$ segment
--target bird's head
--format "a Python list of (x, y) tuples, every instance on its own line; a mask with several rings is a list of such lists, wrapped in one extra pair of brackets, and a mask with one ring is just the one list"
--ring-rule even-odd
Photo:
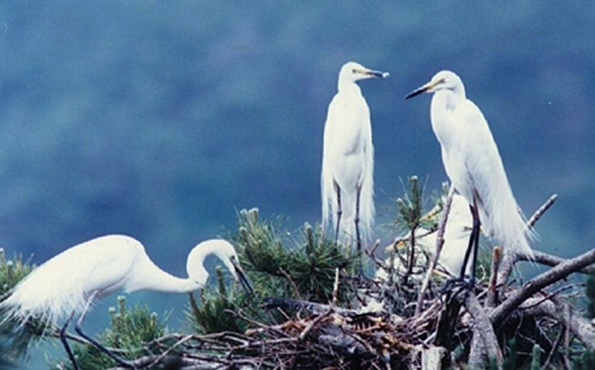
[(427, 83), (416, 89), (404, 97), (407, 99), (417, 96), (423, 93), (433, 93), (439, 91), (445, 90), (449, 90), (458, 93), (462, 92), (464, 96), (464, 86), (459, 76), (454, 73), (450, 71), (445, 70), (439, 72)]
[(362, 79), (373, 78), (385, 78), (389, 76), (389, 72), (384, 72), (372, 70), (365, 67), (355, 62), (349, 62), (344, 64), (339, 74), (339, 79), (345, 81), (354, 82)]
[(246, 291), (253, 295), (254, 291), (241, 267), (237, 253), (233, 246), (227, 241), (220, 239), (212, 239), (198, 244), (191, 252), (188, 258), (187, 269), (189, 276), (199, 283), (204, 285), (208, 276), (203, 266), (204, 259), (210, 254), (217, 256), (231, 273), (234, 279), (239, 282)]

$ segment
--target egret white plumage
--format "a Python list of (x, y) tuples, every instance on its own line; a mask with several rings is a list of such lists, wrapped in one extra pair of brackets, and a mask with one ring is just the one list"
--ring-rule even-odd
[(212, 255), (218, 257), (245, 289), (252, 293), (252, 289), (241, 268), (235, 249), (227, 241), (215, 239), (202, 242), (192, 249), (188, 256), (187, 265), (188, 278), (175, 277), (157, 267), (147, 255), (142, 244), (134, 238), (122, 235), (108, 235), (90, 240), (70, 248), (49, 260), (34, 270), (14, 288), (11, 295), (0, 304), (0, 310), (6, 313), (6, 320), (17, 320), (23, 324), (32, 318), (39, 318), (50, 324), (61, 326), (60, 338), (75, 369), (79, 369), (66, 338), (66, 329), (75, 315), (80, 315), (75, 327), (76, 332), (117, 361), (121, 366), (132, 367), (82, 331), (80, 325), (93, 301), (121, 289), (127, 292), (147, 290), (176, 293), (188, 293), (204, 287), (209, 275), (203, 264), (206, 257)]
[(347, 245), (355, 238), (359, 254), (361, 252), (361, 240), (369, 237), (374, 217), (373, 184), (373, 158), (374, 152), (369, 108), (356, 81), (373, 77), (382, 78), (388, 77), (389, 73), (370, 70), (355, 62), (347, 62), (340, 70), (338, 81), (338, 91), (330, 103), (325, 124), (322, 171), (321, 176), (322, 208), (322, 221), (323, 225), (332, 220), (336, 241), (342, 234)]
[(486, 120), (480, 110), (472, 101), (467, 99), (464, 86), (459, 76), (450, 71), (440, 71), (429, 82), (407, 95), (406, 99), (425, 93), (434, 93), (431, 104), (431, 121), (433, 130), (441, 146), (442, 158), (446, 172), (457, 192), (468, 201), (473, 219), (473, 226), (461, 273), (460, 280), (464, 279), (466, 266), (472, 251), (475, 256), (472, 260), (471, 281), (474, 282), (480, 227), (480, 223), (486, 235), (499, 241), (505, 250), (518, 251), (531, 255), (531, 249), (528, 239), (531, 232), (527, 229), (525, 221), (511, 190), (499, 152)]
[[(460, 194), (454, 194), (444, 232), (444, 243), (437, 264), (453, 276), (458, 276), (463, 268), (463, 264), (466, 250), (471, 232), (472, 220), (467, 201)], [(425, 234), (429, 231), (423, 228), (417, 228), (416, 233), (415, 244), (431, 256), (435, 253), (437, 234), (436, 232), (421, 236), (417, 236)], [(394, 257), (393, 268), (402, 273), (406, 272), (407, 266), (403, 265), (400, 259)], [(386, 270), (380, 269), (376, 272), (376, 277), (382, 280), (387, 280)], [(442, 213), (432, 210), (428, 215), (424, 216), (429, 218), (437, 217)], [(471, 265), (467, 264), (464, 274), (470, 274), (471, 270)], [(393, 246), (387, 248), (387, 253), (392, 253)], [(385, 261), (390, 264), (390, 257)], [(474, 258), (473, 255), (469, 258)]]

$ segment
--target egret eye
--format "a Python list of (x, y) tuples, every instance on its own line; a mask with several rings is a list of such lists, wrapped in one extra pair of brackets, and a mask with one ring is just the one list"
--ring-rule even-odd
[(356, 69), (352, 69), (352, 73), (355, 74), (357, 73), (357, 70)]

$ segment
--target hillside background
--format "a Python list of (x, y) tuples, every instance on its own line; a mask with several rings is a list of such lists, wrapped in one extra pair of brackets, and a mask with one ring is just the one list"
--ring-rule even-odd
[[(0, 5), (0, 246), (40, 263), (73, 244), (107, 233), (126, 233), (143, 241), (149, 254), (166, 270), (183, 276), (187, 251), (203, 239), (226, 235), (236, 224), (236, 210), (258, 206), (265, 217), (287, 216), (286, 228), (296, 231), (304, 222), (317, 223), (320, 217), (319, 182), (323, 127), (327, 106), (335, 91), (340, 65), (350, 60), (391, 73), (390, 79), (360, 83), (371, 109), (376, 157), (376, 198), (379, 219), (376, 238), (391, 238), (392, 199), (402, 194), (406, 176), (419, 175), (429, 192), (446, 180), (438, 144), (429, 125), (429, 96), (405, 102), (402, 96), (429, 80), (440, 69), (450, 69), (462, 76), (469, 97), (481, 107), (490, 124), (519, 204), (529, 215), (555, 191), (561, 198), (537, 226), (541, 239), (536, 248), (568, 257), (593, 247), (595, 234), (595, 3), (591, 1), (415, 2), (383, 1), (158, 1), (138, 0), (89, 2), (65, 0), (57, 2), (3, 1)], [(159, 313), (175, 308), (170, 324), (177, 328), (186, 297), (141, 293), (129, 299), (149, 303)], [(115, 297), (97, 308), (89, 318), (91, 327), (106, 324), (105, 306), (115, 304)]]

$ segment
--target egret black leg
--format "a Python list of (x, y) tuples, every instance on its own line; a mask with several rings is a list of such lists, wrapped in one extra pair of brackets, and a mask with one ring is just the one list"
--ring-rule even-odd
[[(462, 288), (456, 292), (455, 296), (463, 290), (469, 290), (473, 288), (475, 283), (476, 275), (475, 273), (477, 260), (480, 230), (480, 221), (478, 212), (476, 206), (470, 206), (470, 210), (472, 215), (472, 228), (467, 248), (459, 277), (455, 277), (447, 280), (442, 289), (442, 293), (450, 292), (456, 287)], [(470, 262), (471, 264), (471, 276), (466, 276), (466, 268)], [(471, 259), (472, 257), (472, 261), (468, 261)]]
[(338, 242), (339, 233), (340, 229), (340, 223), (342, 214), (341, 195), (341, 190), (339, 186), (335, 181), (334, 183), (334, 187), (336, 192), (337, 200), (337, 217), (335, 229), (335, 244), (339, 243)]
[(476, 276), (476, 268), (478, 256), (478, 249), (480, 233), (481, 222), (480, 221), (478, 212), (476, 207), (471, 207), (472, 212), (473, 220), (472, 234), (474, 234), (473, 255), (471, 275), (472, 281), (474, 284)]
[(109, 356), (119, 365), (127, 368), (136, 369), (136, 367), (127, 362), (109, 350), (87, 334), (82, 331), (81, 325), (84, 318), (95, 295), (94, 293), (87, 302), (85, 308), (75, 326), (75, 330), (80, 336), (84, 338), (92, 344), (101, 351)]
[(362, 250), (362, 244), (361, 240), (359, 227), (360, 215), (360, 197), (361, 189), (359, 186), (356, 191), (356, 207), (355, 220), (356, 242), (357, 248), (359, 273), (363, 276), (363, 271)]
[(63, 326), (60, 331), (60, 339), (67, 353), (69, 358), (71, 361), (73, 365), (74, 370), (79, 370), (79, 368), (77, 364), (73, 353), (67, 341), (66, 336), (66, 332), (69, 324), (73, 317), (74, 313), (74, 311), (67, 320)]

